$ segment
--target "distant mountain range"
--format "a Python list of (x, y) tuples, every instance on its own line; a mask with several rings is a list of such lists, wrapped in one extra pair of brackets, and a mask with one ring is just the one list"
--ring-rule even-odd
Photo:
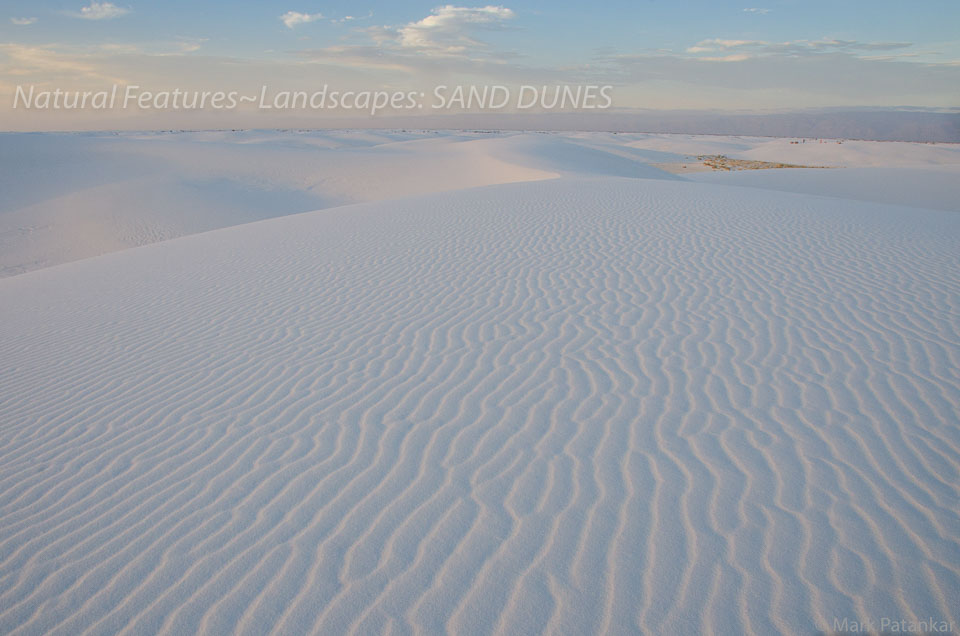
[(24, 121), (9, 130), (141, 130), (312, 129), (417, 129), (448, 130), (455, 129), (555, 131), (604, 131), (852, 139), (895, 141), (960, 143), (960, 108), (937, 110), (903, 107), (894, 109), (817, 109), (782, 112), (740, 112), (701, 110), (626, 110), (547, 112), (468, 112), (416, 115), (378, 115), (374, 117), (342, 117), (332, 114), (291, 113), (268, 118), (259, 113), (230, 113), (201, 111), (188, 113), (165, 112), (135, 117), (64, 122), (52, 127), (42, 112), (32, 121)]
[[(712, 111), (657, 111), (573, 113), (467, 114), (446, 116), (443, 127), (459, 128), (470, 127), (509, 129), (567, 130), (676, 133), (789, 137), (862, 139), (867, 140), (960, 143), (960, 111), (938, 112), (912, 109), (892, 110), (827, 110), (772, 113), (728, 113)], [(434, 128), (440, 119), (435, 117), (430, 120)], [(411, 122), (398, 118), (390, 123)]]

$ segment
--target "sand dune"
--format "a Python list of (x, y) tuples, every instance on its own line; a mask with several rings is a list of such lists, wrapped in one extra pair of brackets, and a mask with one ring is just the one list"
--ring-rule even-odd
[(526, 133), (391, 131), (212, 131), (171, 133), (0, 134), (0, 278), (195, 233), (324, 208), (498, 184), (582, 176), (679, 179), (656, 164), (687, 163), (700, 154), (725, 154), (736, 158), (857, 168), (857, 177), (808, 175), (750, 177), (734, 176), (717, 182), (957, 211), (958, 194), (952, 184), (960, 174), (960, 145), (863, 142), (793, 145), (784, 139), (599, 133)]
[(760, 188), (810, 194), (878, 203), (960, 212), (960, 164), (923, 168), (867, 167), (826, 170), (805, 170), (803, 175), (792, 174), (789, 170), (740, 171), (731, 173), (703, 172), (688, 176), (697, 182)]
[(555, 173), (506, 162), (468, 143), (477, 136), (452, 136), (433, 133), (323, 133), (212, 132), (201, 133), (107, 135), (103, 134), (0, 135), (0, 193), (0, 276), (8, 276), (172, 238), (268, 218), (354, 203), (503, 183), (553, 178)]
[[(234, 226), (0, 279), (0, 633), (503, 633), (810, 633), (831, 629), (833, 619), (960, 619), (960, 283), (960, 217), (953, 213), (679, 180), (563, 176), (353, 205)], [(498, 153), (530, 152), (522, 138)]]

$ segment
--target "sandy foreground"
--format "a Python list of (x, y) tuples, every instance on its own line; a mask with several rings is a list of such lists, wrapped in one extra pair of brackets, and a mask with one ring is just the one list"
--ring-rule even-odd
[[(0, 634), (128, 633), (807, 634), (858, 626), (960, 622), (960, 148), (948, 145), (861, 142), (791, 145), (788, 140), (660, 135), (442, 133), (349, 131), (336, 133), (190, 133), (159, 135), (0, 135), (0, 466)], [(673, 175), (651, 164), (682, 163), (690, 153), (839, 167)]]

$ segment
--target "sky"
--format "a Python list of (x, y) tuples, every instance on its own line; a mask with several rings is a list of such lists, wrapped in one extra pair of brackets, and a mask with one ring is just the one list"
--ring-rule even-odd
[[(315, 91), (325, 84), (339, 90), (422, 91), (428, 105), (436, 85), (611, 85), (614, 109), (674, 109), (756, 111), (838, 107), (894, 107), (955, 108), (960, 101), (960, 0), (720, 0), (677, 2), (650, 0), (590, 2), (507, 0), (502, 4), (379, 1), (245, 0), (121, 0), (115, 3), (86, 0), (0, 0), (0, 129), (38, 129), (111, 124), (140, 118), (154, 122), (201, 121), (201, 114), (169, 112), (39, 112), (12, 108), (17, 85), (37, 90), (94, 91), (133, 85), (146, 90), (232, 90), (252, 94), (266, 84), (270, 91)], [(211, 113), (202, 123), (229, 122), (239, 114)], [(281, 124), (290, 113), (258, 113), (262, 121)]]

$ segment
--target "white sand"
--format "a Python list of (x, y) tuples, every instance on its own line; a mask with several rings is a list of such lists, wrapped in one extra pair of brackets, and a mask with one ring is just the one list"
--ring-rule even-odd
[(427, 133), (340, 134), (214, 133), (138, 135), (0, 135), (3, 169), (0, 179), (0, 277), (10, 275), (212, 229), (338, 205), (509, 182), (553, 178), (556, 174), (498, 160), (466, 142), (473, 139)]
[(858, 176), (720, 176), (715, 182), (953, 210), (959, 209), (953, 181), (960, 178), (960, 145), (864, 142), (794, 145), (783, 139), (705, 136), (590, 133), (446, 133), (411, 131), (251, 132), (0, 135), (0, 278), (146, 244), (243, 223), (341, 205), (498, 184), (575, 176), (616, 176), (638, 178), (711, 180), (695, 157), (699, 154), (725, 154), (733, 158), (857, 168)]
[[(619, 136), (522, 136), (397, 140), (362, 151), (386, 165), (433, 165), (442, 145), (489, 170), (444, 169), (477, 189), (442, 179), (406, 196), (241, 224), (0, 279), (0, 633), (503, 633), (801, 634), (833, 629), (835, 620), (960, 620), (960, 214), (875, 203), (875, 195), (826, 197), (815, 182), (799, 195), (770, 188), (623, 176), (633, 162), (642, 176), (659, 154), (633, 149)], [(286, 159), (283, 134), (260, 142), (224, 134), (216, 141), (127, 139), (167, 158), (209, 142), (233, 174), (263, 174), (235, 145), (262, 149), (264, 167)], [(345, 134), (312, 136), (318, 153), (355, 152)], [(38, 196), (39, 180), (2, 193), (3, 203)], [(294, 159), (271, 180), (312, 183)], [(943, 180), (936, 201), (960, 200), (955, 183)], [(288, 136), (289, 152), (305, 153), (303, 136)], [(354, 184), (344, 166), (340, 193)], [(357, 163), (357, 183), (373, 183)], [(363, 144), (381, 133), (354, 133)]]

